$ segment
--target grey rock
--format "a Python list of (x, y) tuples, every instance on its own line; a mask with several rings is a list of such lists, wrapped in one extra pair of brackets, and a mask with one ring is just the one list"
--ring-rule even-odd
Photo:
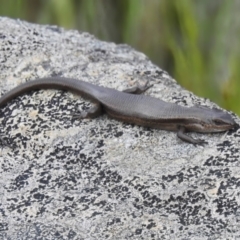
[[(91, 105), (88, 101), (69, 92), (50, 90), (41, 90), (19, 96), (0, 110), (1, 134), (8, 144), (13, 144), (15, 148), (2, 147), (0, 155), (0, 238), (5, 239), (191, 239), (240, 239), (240, 176), (239, 172), (240, 162), (239, 154), (240, 130), (218, 134), (191, 134), (209, 141), (207, 146), (196, 146), (183, 142), (176, 137), (176, 133), (140, 127), (116, 121), (105, 116), (90, 120), (74, 120), (71, 115), (79, 105), (83, 109)], [(0, 17), (0, 74), (1, 94), (24, 82), (38, 78), (57, 75), (76, 78), (97, 84), (122, 90), (138, 82), (149, 81), (155, 85), (144, 94), (186, 106), (199, 104), (211, 107), (217, 106), (208, 100), (197, 97), (182, 88), (164, 71), (155, 65), (143, 54), (126, 45), (119, 45), (101, 41), (87, 33), (63, 29), (55, 26), (43, 26)], [(240, 118), (235, 117), (238, 124)]]

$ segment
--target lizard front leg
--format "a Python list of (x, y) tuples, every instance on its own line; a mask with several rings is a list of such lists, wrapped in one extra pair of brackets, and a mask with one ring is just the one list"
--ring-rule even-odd
[(182, 126), (180, 126), (178, 132), (177, 131), (177, 136), (182, 140), (189, 143), (196, 144), (205, 144), (208, 143), (204, 140), (200, 139), (195, 139), (190, 136), (186, 134), (186, 128)]
[(144, 92), (153, 86), (153, 84), (151, 85), (149, 85), (149, 81), (147, 81), (144, 85), (140, 85), (138, 84), (135, 86), (131, 88), (123, 90), (123, 92), (127, 93), (136, 94), (140, 94)]

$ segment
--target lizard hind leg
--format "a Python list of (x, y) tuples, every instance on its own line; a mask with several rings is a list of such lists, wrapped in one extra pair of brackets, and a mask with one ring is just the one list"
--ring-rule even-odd
[(103, 114), (103, 112), (102, 105), (99, 103), (94, 103), (94, 105), (89, 109), (85, 111), (79, 111), (75, 113), (72, 114), (72, 115), (74, 119), (79, 118), (79, 119), (88, 118), (95, 118)]

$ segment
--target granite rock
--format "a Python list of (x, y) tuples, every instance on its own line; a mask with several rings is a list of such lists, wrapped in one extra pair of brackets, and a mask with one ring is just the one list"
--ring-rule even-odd
[[(183, 142), (176, 137), (176, 133), (146, 128), (120, 122), (109, 118), (105, 115), (96, 119), (73, 120), (72, 115), (78, 107), (85, 109), (92, 105), (89, 101), (69, 92), (56, 90), (40, 90), (19, 96), (0, 109), (1, 136), (12, 148), (2, 146), (0, 156), (0, 239), (166, 239), (240, 239), (240, 159), (239, 155), (240, 145), (240, 129), (217, 134), (203, 134), (191, 133), (195, 137), (204, 139), (209, 143), (204, 146), (196, 146)], [(88, 33), (62, 29), (56, 26), (43, 26), (2, 17), (0, 17), (0, 78), (1, 94), (24, 82), (47, 76), (62, 76), (76, 78), (96, 84), (122, 90), (138, 82), (143, 83), (148, 80), (153, 86), (145, 94), (184, 106), (203, 105), (210, 107), (217, 107), (214, 103), (196, 96), (182, 88), (166, 72), (155, 65), (143, 54), (124, 44), (117, 44), (101, 41)], [(239, 118), (234, 115), (235, 120), (239, 124)]]

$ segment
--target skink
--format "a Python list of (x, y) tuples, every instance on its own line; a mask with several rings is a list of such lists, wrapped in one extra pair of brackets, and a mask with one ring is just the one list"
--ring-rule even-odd
[(150, 86), (147, 84), (141, 87), (134, 87), (123, 92), (110, 88), (99, 86), (76, 79), (59, 77), (50, 77), (48, 78), (43, 78), (24, 83), (9, 91), (0, 98), (0, 107), (5, 105), (10, 100), (22, 94), (33, 90), (44, 89), (54, 89), (69, 90), (74, 92), (93, 101), (95, 103), (93, 107), (87, 111), (79, 113), (77, 116), (81, 118), (94, 118), (100, 115), (104, 112), (108, 114), (112, 118), (126, 122), (144, 126), (177, 132), (177, 136), (184, 141), (195, 144), (200, 144), (207, 143), (203, 140), (199, 139), (195, 139), (185, 133), (188, 132), (200, 132), (204, 133), (221, 132), (228, 130), (236, 126), (236, 124), (231, 115), (215, 108), (211, 109), (202, 106), (184, 107), (173, 103), (169, 103), (153, 97), (141, 95), (138, 95), (147, 90)]

